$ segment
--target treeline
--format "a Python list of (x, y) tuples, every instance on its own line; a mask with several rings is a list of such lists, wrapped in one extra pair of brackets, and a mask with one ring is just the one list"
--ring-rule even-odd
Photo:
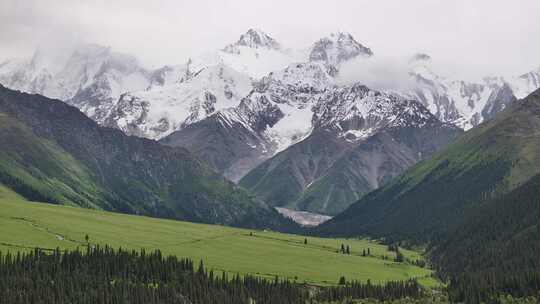
[(248, 275), (228, 277), (225, 273), (216, 274), (211, 270), (207, 270), (202, 263), (195, 265), (192, 260), (163, 255), (159, 250), (154, 252), (117, 250), (106, 246), (93, 248), (87, 247), (86, 252), (54, 250), (51, 254), (38, 249), (27, 253), (0, 254), (0, 302), (13, 304), (24, 303), (46, 304), (51, 303), (90, 303), (94, 304), (131, 303), (151, 304), (156, 303), (262, 303), (319, 303), (323, 301), (341, 301), (352, 298), (396, 299), (406, 297), (419, 297), (421, 293), (419, 285), (415, 281), (399, 282), (390, 282), (384, 285), (374, 285), (369, 282), (365, 284), (354, 282), (337, 287), (323, 288), (316, 288), (277, 278), (270, 280)]
[(405, 281), (388, 282), (384, 285), (373, 285), (368, 279), (367, 283), (363, 283), (355, 281), (347, 283), (343, 286), (329, 287), (322, 290), (318, 295), (318, 299), (324, 301), (339, 301), (345, 299), (374, 299), (380, 301), (384, 301), (405, 298), (420, 298), (422, 295), (422, 291), (419, 285), (415, 280)]
[(458, 227), (449, 232), (446, 241), (439, 244), (433, 252), (433, 257), (438, 269), (438, 273), (445, 279), (449, 281), (449, 293), (451, 300), (458, 302), (475, 303), (496, 303), (506, 295), (519, 298), (539, 296), (540, 288), (540, 174), (510, 193), (499, 198), (485, 203), (471, 212)]
[(224, 273), (217, 277), (212, 271), (207, 271), (202, 263), (196, 267), (192, 261), (171, 256), (164, 257), (159, 250), (151, 253), (120, 250), (115, 250), (109, 247), (87, 248), (86, 254), (78, 250), (68, 252), (54, 251), (51, 255), (38, 250), (29, 253), (0, 255), (0, 299), (6, 303), (128, 303), (249, 303), (254, 300), (258, 303), (300, 303), (308, 294), (290, 282), (277, 280), (271, 281), (250, 276), (241, 277), (237, 275), (229, 279)]
[(515, 271), (510, 271), (506, 273), (501, 270), (495, 270), (493, 271), (479, 271), (459, 274), (451, 277), (448, 292), (450, 299), (454, 302), (462, 302), (474, 304), (481, 303), (502, 303), (502, 299), (509, 295), (516, 298), (536, 297), (536, 303), (540, 303), (540, 272), (536, 271), (529, 271), (523, 270), (522, 274)]

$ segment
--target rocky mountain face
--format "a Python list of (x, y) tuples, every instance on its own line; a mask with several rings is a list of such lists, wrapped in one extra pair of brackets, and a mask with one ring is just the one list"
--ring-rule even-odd
[(205, 163), (183, 148), (170, 148), (152, 140), (128, 136), (118, 130), (101, 127), (75, 108), (57, 100), (52, 100), (39, 95), (31, 95), (10, 90), (0, 86), (0, 142), (3, 148), (0, 152), (0, 182), (32, 200), (153, 216), (227, 225), (277, 229), (294, 229), (294, 225), (264, 203), (253, 199), (244, 191), (215, 172)]
[(459, 129), (451, 125), (443, 124), (418, 102), (406, 100), (396, 96), (372, 90), (360, 84), (326, 91), (322, 93), (313, 109), (313, 130), (306, 138), (274, 156), (251, 171), (239, 183), (271, 205), (327, 214), (337, 214), (361, 196), (387, 182), (410, 166), (443, 147), (460, 133)]
[(274, 144), (267, 139), (262, 132), (255, 131), (256, 126), (251, 124), (256, 122), (245, 119), (245, 113), (241, 111), (243, 108), (238, 109), (234, 108), (218, 112), (203, 120), (187, 126), (180, 131), (175, 132), (159, 141), (165, 145), (185, 147), (209, 163), (220, 172), (222, 172), (229, 180), (237, 181), (247, 172), (260, 163), (273, 155), (272, 152), (275, 148)]

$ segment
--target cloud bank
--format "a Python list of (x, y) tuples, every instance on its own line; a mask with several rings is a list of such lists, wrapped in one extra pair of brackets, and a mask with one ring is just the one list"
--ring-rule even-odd
[(422, 50), (441, 63), (471, 77), (489, 74), (516, 75), (540, 66), (540, 23), (537, 16), (540, 9), (540, 0), (509, 1), (505, 0), (412, 0), (408, 1), (386, 0), (343, 0), (332, 2), (320, 0), (271, 1), (253, 0), (162, 0), (158, 1), (124, 0), (50, 0), (0, 0), (0, 61), (9, 57), (30, 55), (38, 45), (52, 45), (61, 46), (81, 42), (108, 45), (119, 51), (135, 54), (149, 67), (184, 62), (188, 57), (221, 47), (237, 39), (240, 34), (253, 27), (266, 31), (284, 45), (293, 48), (305, 48), (321, 37), (337, 30), (350, 32), (360, 42), (368, 46), (381, 58), (404, 57)]

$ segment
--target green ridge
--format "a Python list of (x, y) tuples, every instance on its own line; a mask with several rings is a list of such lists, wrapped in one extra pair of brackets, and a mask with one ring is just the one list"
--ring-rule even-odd
[(444, 233), (459, 223), (466, 213), (480, 203), (510, 191), (540, 172), (540, 104), (540, 93), (536, 92), (524, 100), (518, 101), (494, 119), (467, 132), (455, 142), (429, 160), (424, 161), (413, 167), (387, 185), (361, 198), (348, 209), (327, 223), (318, 228), (318, 233), (330, 235), (349, 235), (368, 234), (393, 240), (409, 240), (422, 243), (438, 239)]

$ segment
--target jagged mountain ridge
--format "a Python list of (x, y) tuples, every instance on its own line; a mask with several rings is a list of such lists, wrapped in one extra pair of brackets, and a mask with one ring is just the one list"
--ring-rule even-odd
[[(100, 124), (118, 128), (129, 134), (159, 139), (188, 124), (205, 118), (223, 107), (234, 107), (248, 94), (252, 85), (250, 80), (257, 81), (296, 62), (321, 62), (336, 68), (335, 75), (340, 66), (355, 58), (369, 58), (375, 56), (372, 50), (358, 42), (348, 33), (333, 33), (315, 42), (306, 52), (287, 49), (269, 35), (259, 30), (250, 29), (236, 41), (219, 50), (191, 58), (185, 65), (167, 66), (150, 71), (143, 69), (133, 56), (116, 53), (109, 48), (93, 45), (84, 46), (76, 50), (55, 66), (47, 62), (48, 53), (38, 50), (32, 59), (23, 62), (9, 61), (0, 65), (0, 82), (9, 87), (64, 100), (77, 107)], [(453, 123), (466, 130), (490, 117), (513, 101), (512, 94), (521, 99), (540, 85), (540, 69), (512, 79), (492, 78), (482, 83), (472, 83), (440, 77), (432, 72), (429, 66), (430, 57), (425, 54), (416, 54), (411, 62), (411, 76), (417, 80), (417, 87), (411, 92), (402, 92), (409, 98), (419, 100), (443, 122)], [(215, 69), (235, 70), (236, 76), (231, 72), (223, 79), (201, 75)], [(201, 105), (218, 102), (221, 106), (214, 107)], [(180, 100), (185, 106), (177, 107)]]
[(385, 183), (416, 162), (430, 155), (451, 141), (460, 132), (457, 128), (440, 122), (423, 106), (418, 102), (406, 100), (396, 96), (372, 90), (360, 84), (325, 91), (319, 98), (317, 103), (313, 108), (313, 130), (306, 138), (274, 156), (251, 171), (239, 183), (273, 206), (281, 206), (325, 214), (337, 214), (363, 194)]
[[(208, 161), (233, 181), (237, 181), (253, 168), (276, 153), (284, 149), (308, 136), (312, 129), (313, 107), (324, 92), (334, 86), (331, 74), (335, 72), (334, 67), (318, 62), (316, 63), (302, 63), (294, 64), (280, 71), (272, 73), (255, 83), (252, 91), (243, 99), (237, 107), (222, 110), (202, 121), (188, 126), (173, 133), (161, 141), (166, 144), (183, 146), (203, 154)], [(228, 134), (229, 139), (223, 139), (215, 138), (211, 133), (223, 135)], [(195, 135), (206, 133), (205, 137)], [(207, 130), (211, 124), (211, 131)]]
[[(467, 130), (487, 120), (491, 119), (499, 112), (503, 110), (510, 104), (516, 100), (516, 96), (521, 98), (538, 87), (529, 86), (525, 89), (520, 83), (519, 78), (507, 80), (502, 77), (485, 77), (482, 82), (474, 83), (440, 76), (433, 72), (430, 56), (425, 54), (417, 54), (410, 60), (410, 75), (413, 80), (414, 86), (410, 92), (405, 92), (404, 95), (420, 101), (436, 116), (443, 122), (455, 124), (461, 128)], [(518, 91), (517, 86), (523, 87)]]
[[(304, 54), (295, 55), (293, 51), (285, 49), (274, 39), (262, 31), (250, 29), (235, 42), (216, 52), (191, 59), (184, 67), (178, 69), (176, 78), (182, 80), (141, 92), (129, 93), (128, 100), (145, 100), (148, 110), (138, 111), (142, 107), (119, 102), (115, 107), (106, 122), (108, 126), (120, 128), (126, 132), (158, 139), (207, 117), (224, 108), (238, 106), (242, 98), (246, 96), (268, 76), (278, 72), (284, 76), (283, 80), (291, 87), (293, 80), (285, 77), (295, 77), (297, 81), (303, 82), (303, 86), (316, 86), (320, 88), (322, 84), (309, 83), (313, 81), (322, 81), (317, 69), (305, 69), (306, 74), (289, 72), (297, 63), (301, 65), (308, 63), (308, 56)], [(360, 55), (368, 56), (372, 52), (355, 41), (350, 34), (339, 33), (330, 35), (335, 42), (319, 46), (317, 42), (311, 49), (311, 55), (317, 51), (330, 54), (331, 57), (315, 58), (311, 61), (327, 66), (328, 71), (324, 72), (332, 76), (336, 76), (338, 64), (330, 64), (328, 58), (342, 62)], [(222, 106), (208, 107), (213, 110), (199, 114), (194, 111), (205, 98), (204, 103), (220, 104)], [(227, 71), (224, 76), (209, 78), (204, 75), (209, 70), (214, 70), (218, 68)], [(180, 99), (185, 105), (182, 110), (177, 108)], [(155, 103), (160, 112), (152, 111)], [(141, 112), (133, 116), (130, 112)], [(285, 85), (281, 90), (288, 90)]]

